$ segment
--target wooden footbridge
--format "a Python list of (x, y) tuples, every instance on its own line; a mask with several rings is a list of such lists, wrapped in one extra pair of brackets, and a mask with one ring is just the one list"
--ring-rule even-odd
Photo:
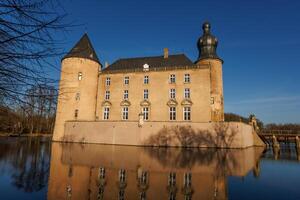
[(286, 130), (261, 130), (258, 134), (261, 139), (267, 144), (270, 145), (274, 145), (274, 141), (276, 141), (279, 143), (295, 143), (298, 148), (300, 148), (300, 141), (299, 143), (300, 137), (300, 131)]

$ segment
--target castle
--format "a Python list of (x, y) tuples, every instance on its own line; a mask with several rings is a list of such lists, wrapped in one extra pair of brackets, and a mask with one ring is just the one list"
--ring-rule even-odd
[[(109, 65), (103, 66), (100, 61), (86, 33), (62, 60), (61, 74), (56, 119), (53, 140), (58, 141), (84, 142), (116, 144), (142, 145), (156, 134), (167, 131), (171, 128), (186, 126), (197, 129), (201, 128), (208, 129), (215, 123), (224, 121), (224, 110), (222, 68), (223, 61), (218, 56), (216, 51), (219, 40), (211, 34), (211, 28), (209, 22), (202, 25), (203, 35), (198, 39), (199, 58), (194, 62), (183, 54), (169, 55), (167, 47), (161, 56), (120, 59)], [(132, 135), (124, 131), (133, 132)]]

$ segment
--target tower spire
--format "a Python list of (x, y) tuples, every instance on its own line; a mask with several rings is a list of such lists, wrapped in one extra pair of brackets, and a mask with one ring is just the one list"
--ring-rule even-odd
[(81, 38), (69, 52), (63, 58), (63, 59), (73, 57), (84, 58), (89, 59), (95, 61), (101, 65), (101, 64), (95, 51), (87, 34), (86, 32)]

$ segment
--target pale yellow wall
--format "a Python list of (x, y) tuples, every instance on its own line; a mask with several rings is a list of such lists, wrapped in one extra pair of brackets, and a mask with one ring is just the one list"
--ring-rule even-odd
[(211, 96), (214, 100), (214, 104), (211, 104), (212, 115), (211, 117), (212, 121), (224, 121), (224, 105), (223, 84), (222, 65), (222, 61), (218, 59), (203, 59), (198, 62), (198, 64), (203, 65), (207, 65), (210, 67), (211, 75), (210, 73), (211, 91)]
[[(62, 139), (64, 132), (64, 126), (66, 120), (75, 120), (74, 114), (76, 109), (78, 109), (78, 120), (95, 120), (95, 115), (97, 88), (97, 84), (99, 68), (99, 64), (96, 62), (88, 59), (78, 58), (67, 58), (62, 61), (61, 78), (59, 88), (59, 94), (57, 108), (56, 119), (53, 137), (53, 140), (57, 141)], [(80, 82), (78, 79), (78, 72), (82, 72), (82, 79)], [(80, 94), (80, 100), (76, 100), (75, 95), (79, 92)]]
[[(129, 107), (129, 120), (138, 120), (138, 114), (141, 112), (142, 108), (140, 104), (143, 100), (143, 93), (144, 89), (149, 89), (149, 102), (151, 103), (150, 110), (150, 121), (169, 121), (169, 107), (166, 103), (170, 100), (169, 95), (169, 91), (172, 87), (176, 89), (177, 112), (176, 121), (183, 121), (183, 107), (181, 104), (184, 99), (184, 88), (190, 88), (192, 105), (191, 120), (193, 122), (207, 122), (211, 120), (210, 105), (210, 73), (209, 68), (205, 67), (194, 69), (182, 69), (163, 71), (136, 72), (132, 73), (101, 73), (99, 77), (99, 85), (97, 105), (97, 115), (99, 120), (103, 120), (103, 108), (102, 104), (104, 100), (106, 90), (109, 90), (111, 95), (109, 100), (111, 104), (110, 111), (110, 120), (121, 120), (121, 108), (120, 104), (123, 99), (123, 94), (126, 89), (129, 91), (129, 100), (131, 104)], [(176, 84), (170, 84), (169, 82), (169, 74), (176, 74)], [(190, 74), (191, 83), (184, 83), (184, 74)], [(105, 86), (105, 85), (106, 76), (111, 78), (111, 86)], [(129, 76), (129, 85), (124, 85), (124, 76)], [(149, 84), (144, 84), (144, 76), (149, 75)]]

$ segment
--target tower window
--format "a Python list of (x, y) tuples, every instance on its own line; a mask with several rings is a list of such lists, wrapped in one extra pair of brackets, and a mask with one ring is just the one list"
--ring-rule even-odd
[(173, 87), (171, 90), (170, 88), (169, 94), (171, 99), (175, 99), (176, 95), (176, 91)]
[(145, 76), (144, 77), (144, 84), (149, 84), (149, 76), (147, 75)]
[(103, 118), (104, 120), (108, 120), (109, 118), (109, 114), (110, 108), (108, 107), (104, 107)]
[(127, 76), (125, 77), (124, 78), (124, 84), (127, 85), (129, 84), (129, 77)]
[(176, 78), (175, 74), (171, 74), (170, 77), (169, 82), (171, 83), (175, 83), (176, 82)]
[(124, 90), (123, 99), (127, 100), (129, 95), (128, 92), (128, 90)]
[(149, 93), (148, 89), (144, 89), (144, 95), (143, 93), (144, 99), (148, 99), (149, 95)]
[(110, 91), (105, 91), (105, 100), (109, 100), (110, 98)]
[(81, 81), (82, 79), (82, 72), (78, 72), (78, 80)]
[(123, 107), (122, 110), (122, 119), (124, 120), (128, 120), (128, 107)]
[(74, 113), (75, 120), (76, 118), (77, 120), (78, 115), (78, 111), (79, 112), (77, 108)]
[(185, 107), (183, 108), (184, 120), (191, 120), (191, 107)]
[(111, 82), (111, 78), (110, 77), (106, 77), (106, 86), (110, 86)]
[(215, 104), (214, 103), (214, 97), (211, 97), (210, 100), (211, 105)]
[(170, 120), (176, 120), (176, 107), (169, 107), (169, 110)]
[(184, 91), (184, 98), (190, 98), (190, 89), (189, 88), (185, 88)]
[(144, 120), (148, 120), (149, 118), (149, 107), (143, 107), (142, 114), (143, 112), (143, 118)]
[(190, 83), (190, 74), (184, 74), (184, 83)]
[(80, 100), (80, 93), (78, 91), (75, 96), (75, 100), (78, 101)]

